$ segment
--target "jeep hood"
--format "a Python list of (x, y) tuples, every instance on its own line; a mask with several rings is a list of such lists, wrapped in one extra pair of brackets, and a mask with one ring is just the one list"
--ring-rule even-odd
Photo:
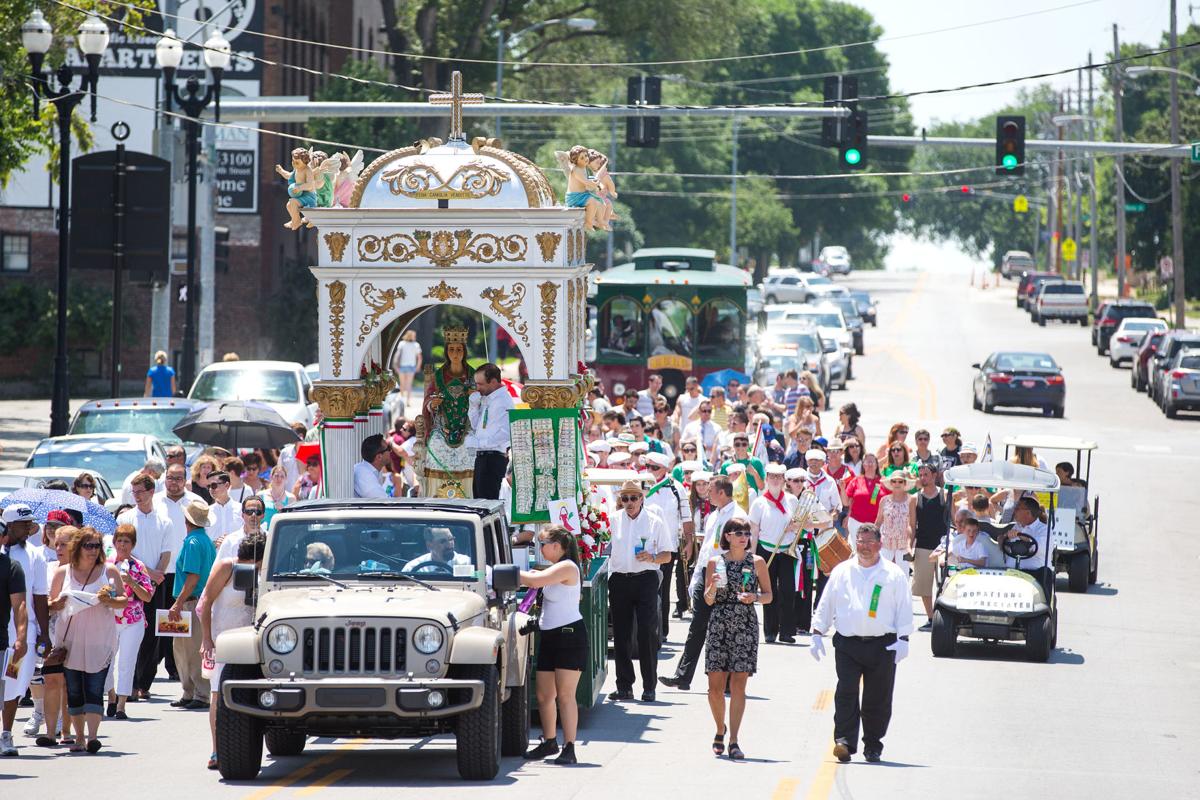
[(348, 589), (309, 586), (274, 590), (261, 595), (258, 605), (259, 615), (267, 614), (267, 622), (289, 619), (364, 617), (422, 618), (449, 625), (448, 612), (461, 622), (486, 611), (485, 600), (471, 591), (449, 588), (433, 591), (419, 587), (395, 586), (352, 586)]

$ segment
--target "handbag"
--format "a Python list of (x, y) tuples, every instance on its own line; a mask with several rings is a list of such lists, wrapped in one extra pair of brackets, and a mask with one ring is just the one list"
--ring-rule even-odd
[[(68, 634), (75, 615), (72, 615), (68, 622), (62, 638), (63, 643), (55, 646), (47, 653), (43, 660), (43, 668), (49, 666), (53, 667), (64, 665), (69, 652), (66, 643)], [(85, 587), (90, 581), (93, 572), (89, 571), (88, 578), (84, 583)]]

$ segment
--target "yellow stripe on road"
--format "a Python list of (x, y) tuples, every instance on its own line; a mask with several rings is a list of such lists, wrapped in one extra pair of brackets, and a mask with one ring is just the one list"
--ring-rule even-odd
[(824, 711), (828, 708), (833, 698), (833, 691), (827, 689), (819, 692), (816, 699), (813, 704), (812, 709), (814, 711)]
[(771, 800), (793, 800), (794, 797), (801, 784), (800, 778), (782, 778), (771, 795)]
[(318, 779), (308, 786), (297, 792), (297, 795), (303, 797), (315, 794), (352, 773), (353, 769), (340, 769), (327, 774)]
[(807, 800), (827, 800), (830, 796), (839, 762), (827, 759), (821, 763), (819, 770), (806, 796)]
[(243, 800), (264, 800), (308, 777), (322, 767), (332, 764), (341, 758), (349, 751), (362, 747), (361, 742), (352, 742), (339, 746), (337, 752), (327, 754), (319, 757), (288, 773), (277, 779), (271, 784), (246, 796)]

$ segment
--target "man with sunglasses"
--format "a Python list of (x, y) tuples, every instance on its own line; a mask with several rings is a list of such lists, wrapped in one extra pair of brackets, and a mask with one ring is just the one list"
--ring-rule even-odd
[[(13, 503), (3, 510), (1, 520), (8, 536), (4, 551), (10, 561), (19, 566), (24, 576), (25, 604), (28, 621), (25, 632), (25, 638), (28, 648), (18, 668), (16, 677), (0, 676), (3, 682), (3, 706), (2, 715), (3, 729), (0, 733), (0, 755), (15, 756), (17, 751), (13, 744), (11, 734), (19, 702), (30, 686), (37, 660), (34, 654), (39, 647), (47, 647), (49, 642), (48, 578), (46, 564), (41, 547), (27, 541), (39, 528), (32, 509), (24, 503)], [(16, 619), (7, 622), (7, 639), (11, 642), (17, 641)]]
[(363, 439), (360, 448), (361, 460), (353, 466), (353, 497), (358, 498), (380, 498), (387, 497), (382, 471), (389, 458), (390, 448), (384, 442), (384, 437), (380, 434), (374, 434)]
[(655, 696), (660, 625), (658, 615), (659, 566), (670, 562), (675, 546), (659, 513), (644, 508), (645, 493), (640, 481), (632, 480), (623, 483), (617, 497), (619, 510), (612, 517), (609, 567), (609, 598), (613, 630), (615, 671), (617, 688), (608, 697), (615, 701), (633, 700), (632, 689), (635, 677), (632, 656), (635, 620), (639, 666), (642, 680), (642, 702), (654, 702)]
[(262, 525), (266, 510), (265, 501), (261, 496), (251, 495), (241, 504), (240, 513), (242, 520), (240, 528), (225, 535), (218, 548), (217, 563), (229, 558), (237, 558), (238, 549), (242, 541), (250, 534), (265, 534)]
[(242, 529), (241, 503), (232, 499), (230, 491), (231, 483), (229, 474), (223, 471), (215, 471), (209, 474), (207, 487), (214, 498), (210, 508), (215, 523), (207, 531), (214, 542), (215, 546), (219, 548), (227, 534)]
[(685, 391), (677, 397), (674, 411), (672, 415), (678, 429), (685, 429), (695, 415), (694, 413), (701, 402), (705, 399), (698, 379), (694, 376), (689, 376), (685, 381)]
[[(695, 525), (691, 518), (691, 512), (686, 489), (667, 472), (672, 460), (663, 453), (652, 452), (645, 456), (647, 471), (655, 482), (646, 493), (645, 505), (659, 513), (672, 540), (672, 552), (669, 560), (661, 565), (661, 578), (659, 586), (661, 635), (662, 640), (666, 642), (669, 626), (672, 575), (678, 561), (690, 559), (691, 544), (694, 538)], [(683, 602), (686, 591), (685, 578), (681, 577), (679, 581), (679, 600)]]
[(706, 399), (701, 401), (696, 411), (698, 418), (687, 423), (682, 433), (681, 440), (686, 441), (693, 441), (699, 443), (704, 458), (711, 462), (711, 455), (718, 443), (721, 431), (721, 427), (712, 420), (713, 410), (712, 402)]
[[(144, 472), (131, 479), (130, 490), (135, 506), (118, 516), (117, 523), (132, 525), (136, 532), (136, 542), (130, 554), (143, 564), (154, 588), (153, 598), (143, 606), (147, 619), (153, 620), (158, 609), (165, 608), (170, 604), (168, 591), (173, 583), (167, 581), (167, 573), (172, 562), (174, 530), (172, 520), (165, 507), (156, 501), (154, 476)], [(161, 640), (152, 635), (145, 635), (140, 642), (134, 676), (133, 693), (130, 698), (134, 700), (145, 699), (153, 682), (161, 656)]]
[(732, 438), (733, 454), (731, 459), (721, 465), (721, 474), (728, 474), (730, 468), (734, 463), (743, 465), (745, 469), (746, 479), (751, 489), (760, 494), (765, 483), (764, 472), (764, 466), (762, 460), (750, 454), (749, 449), (750, 442), (749, 435), (744, 429), (740, 432), (735, 433)]

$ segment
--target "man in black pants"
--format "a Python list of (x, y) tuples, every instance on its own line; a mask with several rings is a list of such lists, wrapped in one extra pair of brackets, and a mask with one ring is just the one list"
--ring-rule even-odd
[[(658, 511), (667, 529), (668, 533), (676, 543), (675, 549), (682, 552), (684, 542), (694, 538), (694, 529), (686, 488), (667, 472), (672, 460), (663, 453), (651, 452), (644, 456), (648, 473), (655, 483), (647, 490), (645, 504)], [(661, 576), (659, 587), (660, 607), (661, 641), (666, 641), (671, 610), (670, 593), (676, 558), (672, 553), (672, 558), (660, 566)], [(686, 589), (678, 594), (682, 602), (686, 596)]]
[(617, 690), (609, 694), (610, 700), (633, 700), (632, 686), (635, 678), (632, 659), (633, 629), (636, 619), (638, 656), (643, 688), (641, 699), (645, 702), (655, 701), (659, 624), (658, 611), (659, 565), (669, 563), (673, 554), (673, 541), (660, 517), (644, 509), (644, 489), (639, 481), (625, 481), (616, 499), (622, 510), (614, 515), (611, 542), (608, 592), (612, 619)]
[(476, 391), (472, 393), (469, 400), (468, 415), (472, 430), (465, 441), (468, 446), (476, 449), (472, 493), (475, 498), (498, 499), (501, 487), (508, 465), (507, 451), (510, 445), (509, 412), (514, 406), (513, 398), (502, 382), (500, 370), (495, 364), (488, 362), (476, 369), (474, 376)]
[(881, 760), (883, 738), (890, 722), (896, 665), (908, 654), (908, 637), (912, 630), (912, 608), (907, 577), (895, 563), (880, 558), (881, 538), (877, 526), (868, 523), (860, 526), (856, 534), (857, 556), (839, 564), (830, 574), (828, 585), (814, 615), (810, 652), (817, 661), (825, 654), (823, 635), (831, 629), (837, 629), (833, 639), (837, 677), (835, 701), (833, 754), (844, 764), (856, 752), (861, 721), (865, 760), (875, 763)]
[(745, 513), (732, 497), (732, 483), (727, 476), (716, 476), (711, 481), (710, 498), (716, 508), (710, 513), (705, 521), (705, 532), (704, 541), (695, 560), (690, 591), (692, 607), (692, 617), (683, 652), (678, 662), (674, 676), (658, 678), (662, 685), (683, 690), (688, 690), (698, 664), (700, 654), (704, 646), (711, 608), (704, 600), (704, 576), (708, 560), (719, 552), (718, 547), (721, 530), (730, 519), (749, 519)]

